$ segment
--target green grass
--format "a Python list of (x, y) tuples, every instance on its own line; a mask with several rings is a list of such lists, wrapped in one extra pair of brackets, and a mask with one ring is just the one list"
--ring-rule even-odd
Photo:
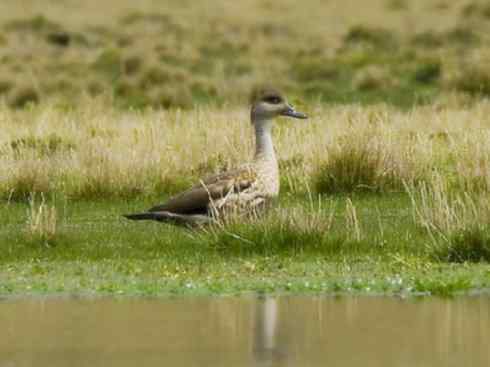
[(342, 293), (347, 292), (397, 294), (427, 293), (443, 295), (490, 287), (490, 268), (486, 262), (470, 265), (436, 259), (430, 236), (416, 225), (411, 214), (409, 198), (402, 194), (380, 195), (364, 194), (350, 197), (358, 218), (358, 233), (346, 216), (346, 196), (325, 197), (320, 200), (322, 208), (311, 209), (307, 203), (302, 210), (324, 224), (331, 217), (331, 226), (301, 224), (291, 212), (309, 201), (302, 197), (293, 198), (285, 196), (263, 223), (242, 223), (197, 232), (151, 222), (137, 223), (124, 220), (119, 214), (140, 210), (154, 203), (155, 199), (131, 202), (72, 202), (58, 198), (55, 204), (60, 220), (56, 235), (48, 239), (29, 235), (26, 231), (27, 204), (11, 203), (0, 210), (0, 219), (4, 225), (0, 230), (0, 294), (40, 294), (55, 293), (157, 295), (182, 294), (233, 294), (245, 292), (315, 292)]
[(490, 262), (490, 238), (488, 228), (481, 228), (476, 226), (462, 231), (457, 232), (449, 238), (448, 242), (439, 247), (435, 252), (436, 257), (444, 261), (455, 262), (471, 262), (475, 263), (480, 262)]

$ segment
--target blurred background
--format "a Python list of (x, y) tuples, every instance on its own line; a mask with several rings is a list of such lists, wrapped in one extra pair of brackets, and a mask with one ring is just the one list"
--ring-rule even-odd
[(236, 104), (245, 102), (253, 86), (264, 83), (278, 86), (299, 100), (335, 103), (386, 103), (404, 108), (450, 98), (466, 102), (490, 95), (490, 2), (475, 0), (326, 0), (282, 0), (209, 1), (173, 0), (162, 1), (148, 0), (84, 0), (3, 0), (0, 5), (0, 100), (17, 109), (42, 101), (53, 100), (68, 104), (79, 103), (80, 98), (106, 98), (119, 107), (189, 108), (197, 104)]

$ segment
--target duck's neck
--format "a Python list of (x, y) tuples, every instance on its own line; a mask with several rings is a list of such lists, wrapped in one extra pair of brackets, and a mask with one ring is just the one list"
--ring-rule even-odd
[(256, 140), (256, 144), (255, 161), (262, 161), (275, 162), (276, 160), (272, 139), (271, 129), (272, 129), (272, 120), (257, 120), (254, 121)]
[(279, 169), (273, 145), (271, 132), (272, 128), (272, 120), (254, 120), (255, 131), (256, 135), (256, 150), (254, 162), (256, 171), (258, 176), (258, 182), (261, 189), (261, 194), (265, 196), (274, 197), (278, 195), (280, 186), (279, 173)]

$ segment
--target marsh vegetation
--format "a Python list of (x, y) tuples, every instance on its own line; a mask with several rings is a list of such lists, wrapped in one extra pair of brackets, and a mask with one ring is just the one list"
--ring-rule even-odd
[[(442, 293), (489, 286), (488, 262), (490, 258), (489, 220), (489, 102), (481, 101), (468, 106), (423, 106), (404, 111), (386, 105), (326, 107), (320, 104), (306, 106), (311, 121), (278, 121), (274, 133), (281, 170), (282, 196), (265, 217), (192, 231), (154, 223), (130, 223), (119, 215), (143, 209), (196, 182), (200, 176), (232, 167), (250, 158), (253, 151), (252, 128), (247, 121), (247, 109), (200, 107), (191, 110), (126, 111), (87, 101), (77, 109), (62, 109), (49, 103), (23, 110), (4, 109), (0, 113), (2, 128), (0, 163), (4, 168), (0, 191), (3, 200), (1, 241), (4, 270), (3, 291), (54, 290), (161, 293), (172, 291), (230, 292), (248, 290), (318, 290), (427, 291)], [(403, 287), (392, 280), (403, 279)], [(18, 279), (18, 270), (26, 276)]]
[[(0, 222), (0, 292), (92, 292), (161, 294), (170, 292), (319, 291), (432, 292), (443, 294), (490, 286), (490, 172), (490, 70), (488, 66), (488, 10), (484, 3), (373, 1), (360, 24), (350, 14), (356, 1), (346, 1), (334, 6), (311, 0), (299, 11), (294, 2), (266, 3), (252, 0), (235, 4), (221, 2), (187, 5), (183, 2), (156, 5), (143, 0), (136, 11), (124, 2), (94, 13), (90, 0), (68, 15), (62, 2), (45, 11), (36, 2), (27, 10), (19, 5), (9, 5), (9, 12), (0, 12), (0, 99)], [(281, 171), (281, 197), (266, 217), (245, 222), (214, 226), (196, 232), (152, 223), (127, 223), (119, 214), (141, 210), (185, 188), (204, 175), (220, 172), (251, 158), (254, 148), (246, 101), (251, 88), (264, 80), (276, 84), (292, 96), (292, 102), (313, 118), (306, 122), (279, 120), (273, 133)]]

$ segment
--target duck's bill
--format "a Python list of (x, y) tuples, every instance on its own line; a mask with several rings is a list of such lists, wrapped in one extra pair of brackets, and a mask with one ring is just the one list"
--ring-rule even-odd
[(302, 119), (306, 119), (309, 117), (305, 114), (297, 111), (291, 106), (290, 106), (284, 111), (283, 111), (281, 115), (295, 118)]

